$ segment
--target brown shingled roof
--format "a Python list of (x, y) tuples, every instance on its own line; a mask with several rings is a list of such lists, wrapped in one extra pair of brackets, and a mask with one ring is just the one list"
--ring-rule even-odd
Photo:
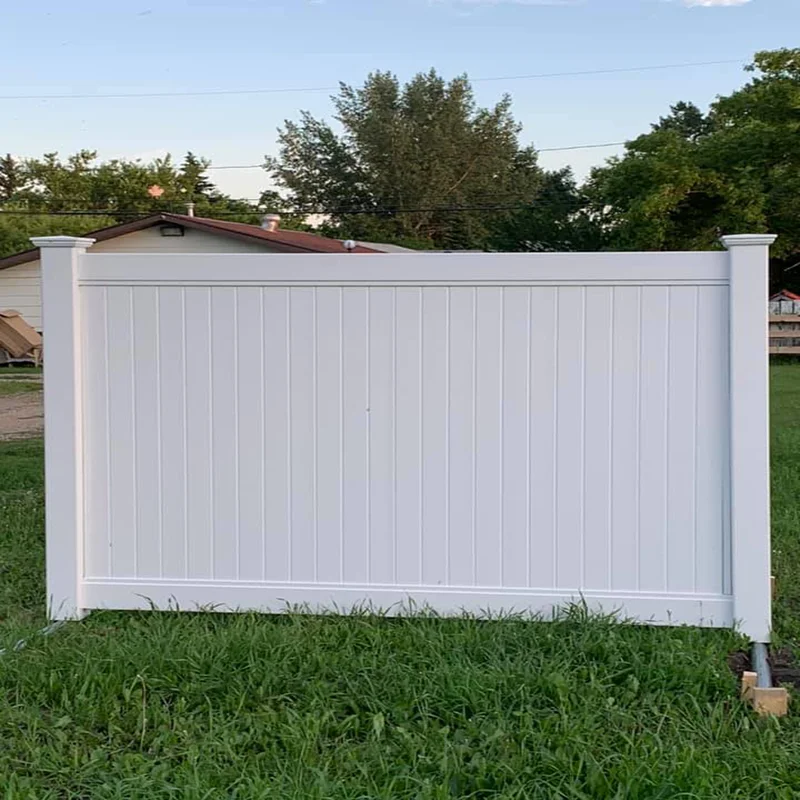
[[(89, 232), (85, 236), (101, 241), (107, 240), (165, 223), (170, 223), (214, 233), (242, 240), (269, 242), (275, 249), (288, 253), (347, 253), (341, 241), (305, 232), (282, 229), (268, 231), (258, 226), (243, 223), (169, 213), (159, 213), (147, 217)], [(0, 259), (0, 270), (39, 259), (39, 253), (37, 247)], [(358, 245), (352, 252), (357, 253), (377, 253), (381, 251)]]

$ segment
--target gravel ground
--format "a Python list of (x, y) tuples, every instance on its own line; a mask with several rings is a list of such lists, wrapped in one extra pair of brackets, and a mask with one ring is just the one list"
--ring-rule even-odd
[(0, 441), (29, 437), (39, 435), (43, 432), (43, 404), (41, 391), (32, 391), (0, 397)]

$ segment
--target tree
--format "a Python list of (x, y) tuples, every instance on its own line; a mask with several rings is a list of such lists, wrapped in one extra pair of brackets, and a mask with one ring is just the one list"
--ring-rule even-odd
[(207, 170), (211, 163), (208, 159), (195, 156), (192, 152), (188, 151), (185, 156), (177, 180), (180, 190), (184, 195), (187, 201), (196, 201), (201, 198), (212, 201), (220, 196), (216, 188), (206, 175)]
[(0, 202), (5, 202), (11, 199), (22, 184), (24, 179), (22, 173), (20, 163), (13, 158), (9, 153), (4, 157), (0, 158)]
[(115, 220), (105, 216), (65, 216), (57, 217), (45, 215), (19, 214), (0, 214), (0, 258), (32, 248), (30, 238), (35, 236), (58, 235), (68, 235), (79, 236), (114, 224)]
[[(646, 134), (627, 144), (625, 155), (594, 171), (587, 187), (595, 216), (602, 221), (611, 247), (637, 249), (697, 249), (715, 247), (720, 233), (771, 231), (780, 235), (773, 249), (773, 284), (783, 283), (783, 270), (800, 261), (800, 49), (757, 53), (748, 70), (756, 76), (739, 90), (714, 102), (706, 116), (691, 104), (679, 103)], [(796, 287), (800, 282), (800, 270), (786, 273)]]
[(588, 200), (577, 184), (571, 170), (567, 168), (557, 171), (543, 173), (541, 184), (530, 206), (503, 217), (496, 224), (490, 240), (491, 248), (500, 251), (547, 252), (560, 251), (591, 251), (601, 249), (603, 244), (602, 228), (588, 211)]
[[(116, 159), (100, 163), (94, 151), (82, 150), (62, 160), (56, 152), (18, 162), (9, 156), (0, 159), (0, 221), (0, 258), (28, 247), (30, 235), (80, 234), (159, 211), (186, 212), (185, 202), (194, 201), (198, 216), (220, 216), (226, 219), (258, 224), (260, 216), (257, 206), (245, 201), (235, 200), (218, 191), (205, 174), (210, 162), (189, 152), (178, 169), (169, 155), (147, 162)], [(159, 197), (152, 197), (147, 190), (156, 184), (164, 191)], [(67, 216), (69, 212), (83, 212), (75, 216)]]
[(512, 117), (510, 97), (504, 96), (492, 109), (478, 108), (466, 76), (447, 82), (432, 70), (401, 86), (396, 76), (386, 72), (371, 73), (361, 89), (343, 85), (332, 99), (341, 132), (337, 133), (329, 123), (303, 111), (298, 122), (288, 121), (279, 133), (279, 158), (267, 158), (266, 167), (280, 188), (287, 190), (289, 205), (326, 213), (331, 230), (353, 238), (411, 242), (450, 248), (482, 248), (488, 244), (498, 209), (532, 201), (543, 178), (533, 148), (519, 145), (520, 127)]

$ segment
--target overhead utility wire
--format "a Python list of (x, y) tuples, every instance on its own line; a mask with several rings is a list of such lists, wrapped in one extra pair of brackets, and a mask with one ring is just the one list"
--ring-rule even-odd
[[(280, 212), (286, 215), (360, 215), (383, 214), (430, 213), (489, 212), (530, 209), (534, 203), (503, 205), (441, 206), (406, 208), (402, 207), (379, 207), (367, 209), (340, 208), (322, 209), (285, 209)], [(164, 209), (156, 209), (141, 211), (121, 211), (113, 209), (95, 209), (97, 210), (62, 211), (0, 210), (0, 214), (13, 215), (57, 216), (126, 216), (145, 217), (160, 213), (171, 214), (179, 214), (183, 213)], [(215, 212), (214, 219), (229, 216), (246, 216), (250, 213), (257, 214), (261, 212), (232, 211), (228, 212)]]
[[(322, 86), (318, 87), (279, 87), (246, 89), (190, 90), (155, 92), (86, 93), (56, 94), (0, 95), (0, 100), (51, 100), (74, 99), (104, 99), (198, 97), (292, 93), (310, 93), (338, 91), (339, 86)], [(727, 59), (714, 61), (688, 62), (670, 64), (559, 72), (512, 75), (471, 78), (471, 83), (542, 79), (628, 73), (745, 63), (747, 59)]]
[[(596, 149), (620, 146), (626, 145), (626, 141), (620, 141), (616, 142), (612, 142), (561, 147), (539, 148), (535, 148), (537, 153), (548, 152), (560, 152), (581, 150), (588, 149)], [(247, 165), (211, 165), (205, 168), (209, 170), (250, 169), (260, 168), (264, 168), (264, 164), (249, 164)]]

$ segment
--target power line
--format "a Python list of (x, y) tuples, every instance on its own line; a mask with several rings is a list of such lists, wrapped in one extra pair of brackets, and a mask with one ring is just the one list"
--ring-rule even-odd
[[(318, 87), (280, 87), (241, 89), (199, 90), (193, 91), (189, 90), (158, 92), (132, 92), (89, 94), (78, 94), (0, 95), (0, 100), (54, 100), (150, 98), (199, 97), (296, 93), (313, 93), (337, 91), (340, 86), (320, 86)], [(746, 63), (746, 59), (727, 59), (723, 60), (614, 68), (559, 72), (480, 77), (470, 79), (471, 83), (530, 80), (617, 74)]]
[[(533, 206), (532, 202), (528, 204), (452, 206), (439, 206), (408, 208), (402, 207), (378, 207), (367, 209), (348, 208), (312, 209), (282, 209), (280, 214), (309, 216), (318, 215), (361, 215), (384, 214), (429, 213), (492, 212), (529, 209)], [(103, 209), (72, 211), (0, 210), (0, 214), (31, 216), (53, 216), (76, 217), (84, 216), (145, 217), (160, 213), (171, 214), (183, 213), (164, 209), (155, 209), (148, 211), (123, 211), (111, 209)], [(255, 209), (253, 212), (243, 211), (215, 212), (213, 219), (224, 217), (256, 215), (262, 213)]]
[[(567, 146), (563, 147), (537, 148), (536, 153), (549, 152), (559, 152), (616, 147), (626, 145), (625, 141), (580, 145)], [(263, 169), (265, 164), (249, 164), (245, 165), (211, 165), (206, 168), (208, 170), (223, 170), (246, 169)]]

